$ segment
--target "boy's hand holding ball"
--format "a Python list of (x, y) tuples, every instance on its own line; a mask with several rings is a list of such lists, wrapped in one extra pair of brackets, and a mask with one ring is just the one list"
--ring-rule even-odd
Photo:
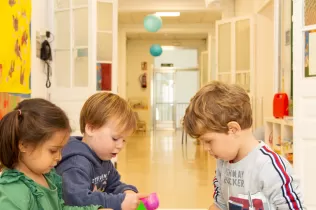
[(126, 194), (137, 194), (137, 193), (131, 190), (127, 190), (123, 192)]
[(124, 200), (121, 205), (122, 210), (133, 210), (137, 209), (138, 206), (140, 202), (140, 199), (143, 198), (147, 197), (148, 196), (144, 194), (132, 193), (126, 193), (125, 199)]

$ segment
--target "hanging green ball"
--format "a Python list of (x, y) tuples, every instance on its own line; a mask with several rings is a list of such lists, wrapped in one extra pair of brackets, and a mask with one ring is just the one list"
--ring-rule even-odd
[(161, 46), (158, 44), (153, 44), (150, 48), (150, 54), (155, 57), (157, 57), (161, 55), (163, 51)]
[(144, 19), (144, 25), (145, 29), (149, 32), (157, 32), (162, 26), (162, 21), (161, 17), (154, 14), (149, 14), (151, 15), (147, 15)]

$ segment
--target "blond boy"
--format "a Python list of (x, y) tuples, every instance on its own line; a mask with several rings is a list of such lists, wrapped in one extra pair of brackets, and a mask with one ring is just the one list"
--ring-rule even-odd
[(223, 209), (238, 209), (242, 210), (247, 209), (265, 210), (272, 209), (303, 209), (303, 202), (298, 180), (293, 177), (293, 171), (291, 166), (288, 161), (274, 152), (263, 142), (256, 139), (252, 133), (252, 111), (249, 97), (245, 90), (236, 85), (230, 85), (219, 82), (212, 82), (201, 89), (192, 99), (185, 115), (184, 126), (188, 134), (195, 138), (199, 138), (208, 152), (217, 159), (216, 175), (214, 181), (214, 204), (210, 206), (210, 210)]
[(119, 174), (113, 165), (111, 159), (116, 157), (124, 146), (126, 137), (130, 135), (136, 128), (136, 119), (132, 110), (125, 100), (114, 94), (102, 92), (93, 95), (86, 101), (81, 111), (80, 118), (80, 127), (83, 137), (71, 137), (68, 143), (63, 150), (61, 162), (57, 166), (57, 172), (63, 177), (63, 196), (66, 203), (72, 206), (85, 206), (93, 204), (98, 205), (115, 210), (133, 210), (137, 208), (141, 195), (137, 194), (136, 187), (121, 182)]

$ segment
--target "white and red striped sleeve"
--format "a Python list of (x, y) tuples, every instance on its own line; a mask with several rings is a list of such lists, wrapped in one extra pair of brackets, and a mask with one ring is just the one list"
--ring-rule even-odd
[(217, 160), (216, 174), (213, 180), (214, 190), (213, 196), (214, 202), (218, 208), (222, 210), (226, 210), (227, 208), (226, 202), (225, 201), (222, 196), (221, 191), (221, 185), (220, 183), (222, 170), (222, 166), (223, 164), (221, 160)]
[(263, 191), (265, 195), (269, 200), (277, 209), (284, 210), (298, 210), (305, 209), (304, 207), (301, 189), (300, 190), (299, 180), (293, 176), (293, 171), (292, 167), (288, 161), (274, 152), (270, 148), (263, 146), (260, 150), (264, 156), (268, 157), (269, 161), (266, 162), (263, 166), (260, 173), (260, 179), (263, 184)]

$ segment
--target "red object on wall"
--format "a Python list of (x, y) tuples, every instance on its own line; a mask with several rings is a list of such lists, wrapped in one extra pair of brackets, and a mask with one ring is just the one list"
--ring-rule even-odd
[(142, 88), (147, 88), (147, 75), (148, 74), (145, 73), (141, 74), (139, 78), (140, 82)]
[(276, 118), (283, 118), (284, 116), (288, 116), (289, 112), (289, 102), (288, 97), (286, 93), (278, 93), (274, 95), (273, 104), (273, 116)]
[(104, 90), (111, 91), (112, 81), (112, 64), (103, 63), (102, 65), (101, 63), (101, 79), (102, 77), (101, 82), (102, 80), (101, 85), (101, 89)]

